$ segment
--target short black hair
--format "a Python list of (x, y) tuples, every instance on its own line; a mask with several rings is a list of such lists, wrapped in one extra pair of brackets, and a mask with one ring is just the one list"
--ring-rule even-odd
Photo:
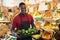
[(22, 1), (20, 4), (19, 2), (19, 7), (26, 4), (24, 2), (23, 3)]

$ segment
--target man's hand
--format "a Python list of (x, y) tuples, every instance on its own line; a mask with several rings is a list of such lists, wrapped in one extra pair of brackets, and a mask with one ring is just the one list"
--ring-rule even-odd
[(18, 36), (18, 38), (21, 37), (17, 34), (20, 34), (16, 32), (15, 34), (17, 38)]
[(17, 38), (18, 36), (18, 38), (21, 37), (17, 34), (20, 34), (14, 31), (12, 31), (12, 34), (15, 34)]

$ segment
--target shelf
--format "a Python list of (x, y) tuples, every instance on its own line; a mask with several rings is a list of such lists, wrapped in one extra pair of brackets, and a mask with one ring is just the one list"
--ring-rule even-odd
[(12, 23), (9, 21), (0, 21), (0, 23)]

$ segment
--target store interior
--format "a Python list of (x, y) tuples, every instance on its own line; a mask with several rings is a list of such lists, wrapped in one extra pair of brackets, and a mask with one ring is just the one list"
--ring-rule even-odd
[[(28, 13), (33, 17), (35, 26), (36, 26), (36, 29), (41, 31), (40, 34), (37, 34), (33, 35), (33, 39), (31, 40), (34, 40), (40, 38), (41, 37), (47, 39), (45, 40), (50, 40), (50, 38), (53, 38), (51, 40), (56, 40), (55, 36), (56, 32), (57, 32), (59, 31), (60, 33), (59, 29), (60, 31), (60, 25), (59, 27), (60, 21), (60, 0), (0, 0), (0, 39), (2, 40), (6, 40), (6, 37), (9, 36), (8, 40), (12, 40), (13, 37), (10, 37), (12, 36), (8, 34), (12, 34), (10, 28), (11, 30), (12, 25), (12, 21), (14, 17), (20, 13), (19, 7), (19, 3), (22, 2), (24, 2), (26, 5), (26, 12)], [(45, 31), (42, 31), (43, 30)], [(60, 34), (59, 33), (59, 35), (60, 35)], [(59, 36), (59, 38), (60, 38), (60, 37)], [(34, 38), (35, 38), (36, 39), (34, 39)]]

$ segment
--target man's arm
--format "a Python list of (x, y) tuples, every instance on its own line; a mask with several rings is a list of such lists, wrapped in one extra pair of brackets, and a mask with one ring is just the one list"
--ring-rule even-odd
[(16, 21), (17, 20), (13, 19), (12, 24), (11, 30), (12, 34), (15, 34), (15, 36), (19, 37), (17, 32), (15, 31), (17, 30)]
[(15, 17), (12, 21), (12, 23), (11, 32), (16, 30), (16, 26), (17, 28), (16, 24), (16, 20)]
[(36, 27), (34, 23), (30, 24), (32, 25), (32, 29), (34, 27)]
[(12, 33), (15, 28), (15, 27), (12, 26), (10, 29)]
[(34, 20), (32, 16), (31, 17), (31, 24), (32, 28), (35, 27)]

